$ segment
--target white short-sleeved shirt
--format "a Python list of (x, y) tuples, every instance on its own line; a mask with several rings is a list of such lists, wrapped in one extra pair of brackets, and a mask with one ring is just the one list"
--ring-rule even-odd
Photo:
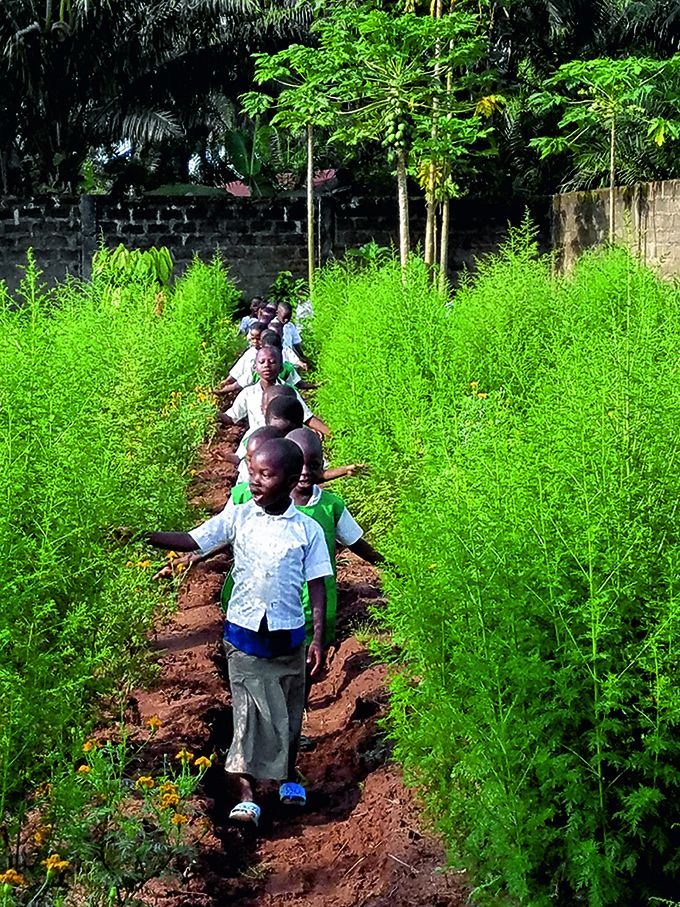
[(322, 529), (313, 519), (297, 510), (292, 503), (281, 516), (268, 514), (252, 500), (236, 506), (230, 501), (222, 511), (189, 533), (204, 553), (225, 543), (233, 545), (234, 562), (232, 571), (234, 587), (228, 606), (227, 620), (241, 627), (257, 632), (265, 615), (270, 630), (297, 629), (305, 624), (300, 594), (305, 582), (334, 574)]
[[(226, 413), (235, 423), (247, 418), (250, 429), (265, 426), (265, 415), (262, 409), (263, 387), (260, 381), (256, 383), (245, 387), (239, 393)], [(307, 422), (313, 414), (301, 396), (296, 391), (297, 399), (301, 402), (303, 409), (303, 422)], [(277, 381), (277, 385), (284, 382)]]
[[(339, 519), (336, 525), (336, 542), (344, 546), (350, 546), (354, 544), (363, 537), (363, 530), (356, 521), (345, 506)], [(314, 506), (318, 503), (322, 493), (322, 489), (318, 486), (314, 485), (311, 497), (305, 506), (310, 507)]]
[(244, 380), (247, 383), (253, 383), (250, 381), (246, 381), (246, 378), (252, 378), (252, 373), (254, 368), (257, 351), (254, 347), (249, 347), (241, 356), (229, 371), (229, 376), (242, 387), (245, 387)]
[(289, 321), (283, 325), (282, 340), (284, 346), (295, 347), (293, 346), (301, 344), (301, 337), (298, 329), (296, 325)]
[[(255, 371), (255, 362), (257, 354), (257, 350), (252, 346), (242, 355), (229, 372), (230, 377), (243, 388), (257, 382), (258, 377)], [(283, 347), (282, 352), (283, 362), (289, 361), (295, 366), (300, 365), (300, 359), (292, 350), (287, 347)], [(294, 371), (285, 382), (293, 386), (299, 383), (301, 379), (297, 371)]]

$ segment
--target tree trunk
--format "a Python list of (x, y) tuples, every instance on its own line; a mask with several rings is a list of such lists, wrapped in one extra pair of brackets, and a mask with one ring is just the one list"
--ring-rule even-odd
[(615, 189), (615, 152), (616, 130), (616, 122), (613, 118), (610, 133), (610, 177), (609, 200), (610, 207), (609, 216), (609, 240), (610, 244), (614, 244), (615, 230), (615, 215), (614, 211)]
[(307, 130), (307, 240), (308, 264), (308, 286), (310, 297), (313, 291), (315, 264), (315, 244), (314, 221), (313, 174), (314, 176), (313, 165), (313, 126), (308, 123)]
[(397, 187), (399, 214), (399, 235), (400, 257), (403, 281), (406, 282), (406, 272), (410, 248), (408, 198), (406, 163), (406, 152), (402, 147), (396, 151), (397, 161)]
[(447, 197), (442, 203), (441, 214), (440, 247), (439, 272), (438, 283), (439, 281), (439, 289), (442, 294), (446, 292), (448, 281), (447, 273), (448, 269), (448, 249), (449, 235), (450, 213), (450, 201)]
[[(424, 250), (424, 259), (428, 268), (432, 268), (436, 258), (436, 235), (437, 231), (436, 224), (438, 205), (436, 198), (436, 162), (433, 158), (429, 164), (428, 179), (426, 191), (426, 220)], [(437, 118), (439, 105), (437, 97), (432, 99), (432, 118), (431, 135), (433, 142), (433, 147), (436, 142), (438, 130)], [(433, 0), (431, 11), (432, 18), (441, 19), (443, 12), (443, 0)], [(436, 60), (434, 72), (436, 80), (440, 77), (440, 69), (441, 47), (438, 41), (434, 52)]]

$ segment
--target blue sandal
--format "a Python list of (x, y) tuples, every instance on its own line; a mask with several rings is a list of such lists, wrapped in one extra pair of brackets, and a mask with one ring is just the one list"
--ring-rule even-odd
[(279, 789), (279, 797), (282, 804), (289, 806), (306, 806), (306, 792), (303, 786), (295, 782), (283, 782)]
[(229, 815), (230, 820), (239, 822), (252, 824), (257, 828), (261, 812), (260, 807), (252, 801), (243, 801), (236, 804), (231, 811)]

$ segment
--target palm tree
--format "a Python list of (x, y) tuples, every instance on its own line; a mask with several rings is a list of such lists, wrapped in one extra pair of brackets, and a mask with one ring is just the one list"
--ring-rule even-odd
[(267, 0), (195, 0), (191, 3), (179, 3), (175, 0), (140, 0), (135, 4), (123, 4), (110, 0), (64, 0), (58, 6), (51, 0), (5, 0), (6, 13), (0, 24), (0, 122), (3, 127), (0, 139), (0, 175), (5, 193), (11, 188), (12, 163), (21, 162), (28, 188), (76, 189), (80, 168), (90, 149), (127, 140), (146, 147), (181, 136), (187, 128), (193, 128), (215, 89), (235, 98), (248, 82), (251, 73), (250, 54), (302, 36), (309, 20), (305, 5)]

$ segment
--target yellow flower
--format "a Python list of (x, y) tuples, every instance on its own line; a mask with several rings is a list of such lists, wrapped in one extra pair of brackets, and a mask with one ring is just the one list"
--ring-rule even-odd
[(184, 747), (176, 754), (175, 759), (181, 761), (186, 764), (187, 763), (191, 763), (194, 759), (194, 755)]
[(478, 399), (487, 399), (488, 397), (488, 393), (480, 393), (482, 392), (476, 394), (476, 395)]
[(160, 804), (161, 809), (168, 809), (173, 807), (179, 804), (180, 799), (177, 793), (167, 793), (162, 796)]
[(26, 884), (24, 876), (13, 868), (9, 868), (4, 872), (0, 874), (0, 885), (17, 886), (22, 886)]
[(63, 872), (69, 867), (69, 861), (61, 858), (59, 854), (53, 854), (41, 862), (46, 867), (48, 872)]
[(470, 384), (470, 388), (474, 394), (478, 387), (478, 382), (476, 381), (471, 381)]
[(82, 751), (86, 753), (91, 751), (95, 749), (101, 748), (102, 744), (101, 742), (94, 738), (90, 738), (86, 740), (82, 747)]
[(200, 769), (209, 769), (212, 763), (210, 759), (204, 756), (199, 756), (195, 761), (195, 766)]
[(125, 565), (126, 568), (131, 568), (135, 567), (135, 562), (131, 560), (128, 560)]
[(149, 560), (144, 560), (139, 562), (138, 562), (137, 566), (141, 569), (146, 569), (150, 567), (151, 565), (151, 561)]
[(152, 731), (156, 731), (162, 726), (162, 722), (158, 716), (151, 716), (147, 721), (147, 725)]
[(161, 785), (160, 790), (162, 794), (178, 794), (178, 788), (176, 784), (170, 781), (166, 781)]
[(188, 818), (186, 815), (179, 813), (175, 813), (171, 820), (172, 825), (181, 826), (188, 822)]
[(77, 773), (82, 774), (87, 774), (91, 772), (91, 767), (88, 765), (84, 764), (84, 765), (79, 766), (77, 770)]
[(35, 794), (36, 798), (41, 798), (50, 796), (52, 792), (53, 787), (51, 783), (47, 782), (42, 782), (36, 789)]
[(50, 824), (46, 824), (38, 827), (38, 828), (33, 836), (34, 843), (38, 846), (42, 846), (49, 838), (53, 830), (53, 826)]
[(186, 569), (186, 564), (182, 563), (177, 563), (179, 564), (173, 565), (173, 570), (174, 572), (179, 574), (185, 571)]
[(165, 556), (168, 560), (172, 560), (178, 556), (177, 552), (173, 551), (168, 551)]
[(149, 776), (141, 776), (136, 782), (136, 787), (144, 789), (150, 789), (154, 787), (155, 783), (153, 777)]

